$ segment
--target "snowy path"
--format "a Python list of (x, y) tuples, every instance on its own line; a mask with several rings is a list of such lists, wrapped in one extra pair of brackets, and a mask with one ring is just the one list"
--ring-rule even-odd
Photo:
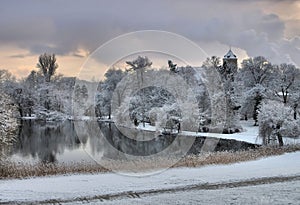
[[(73, 203), (75, 198), (84, 198), (91, 199), (96, 196), (111, 195), (118, 195), (125, 192), (148, 192), (152, 190), (157, 190), (176, 189), (183, 187), (202, 186), (206, 184), (215, 184), (238, 183), (244, 181), (256, 181), (262, 178), (290, 178), (294, 180), (285, 183), (293, 183), (299, 187), (300, 167), (300, 152), (295, 152), (273, 157), (248, 162), (225, 165), (208, 166), (200, 168), (182, 168), (170, 169), (158, 174), (140, 177), (124, 176), (112, 173), (89, 175), (79, 175), (44, 177), (20, 180), (0, 180), (0, 203), (21, 202), (38, 202), (50, 200), (50, 202), (56, 202), (61, 200), (66, 202), (69, 200)], [(196, 190), (191, 190), (190, 192), (182, 193), (184, 195), (192, 194)], [(206, 192), (220, 192), (220, 190), (203, 190)], [(167, 199), (168, 193), (163, 193), (161, 197)], [(241, 188), (247, 190), (247, 186)], [(145, 196), (148, 197), (156, 197), (154, 196)]]
[[(118, 205), (130, 204), (131, 205), (148, 205), (159, 204), (170, 205), (179, 204), (183, 205), (200, 204), (212, 204), (216, 205), (233, 204), (270, 204), (274, 205), (291, 204), (299, 204), (300, 198), (299, 192), (300, 188), (300, 181), (294, 181), (290, 182), (286, 182), (259, 185), (232, 188), (225, 188), (213, 190), (198, 190), (174, 192), (156, 194), (140, 197), (128, 197), (116, 200), (107, 201), (93, 200), (89, 201), (89, 204), (93, 204)], [(72, 202), (65, 204), (86, 204), (81, 201), (76, 203)]]

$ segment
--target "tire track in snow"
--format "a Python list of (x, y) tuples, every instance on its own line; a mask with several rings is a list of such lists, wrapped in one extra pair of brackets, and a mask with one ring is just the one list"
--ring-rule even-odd
[(139, 198), (151, 195), (155, 195), (167, 193), (171, 193), (188, 191), (201, 190), (213, 190), (229, 188), (233, 188), (251, 186), (284, 182), (293, 181), (300, 181), (300, 175), (296, 176), (282, 176), (272, 177), (256, 178), (247, 180), (217, 183), (205, 183), (182, 186), (174, 187), (170, 188), (154, 189), (139, 191), (128, 191), (117, 193), (101, 195), (83, 197), (79, 197), (71, 199), (52, 199), (40, 201), (18, 201), (16, 202), (12, 201), (4, 202), (0, 202), (0, 204), (6, 205), (7, 204), (60, 204), (76, 202), (83, 202), (85, 203), (99, 201), (105, 201), (121, 199), (128, 198)]

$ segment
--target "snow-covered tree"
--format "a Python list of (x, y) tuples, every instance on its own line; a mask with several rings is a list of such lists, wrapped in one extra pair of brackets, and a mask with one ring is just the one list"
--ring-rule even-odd
[(83, 85), (81, 88), (81, 92), (82, 98), (86, 100), (88, 97), (89, 96), (87, 87), (85, 86), (87, 85)]
[(260, 108), (258, 117), (259, 125), (259, 135), (263, 138), (264, 144), (272, 144), (272, 142), (277, 141), (279, 145), (283, 146), (283, 137), (300, 137), (300, 120), (294, 120), (292, 115), (293, 109), (290, 107), (280, 102), (276, 101), (267, 101), (262, 103)]
[(294, 92), (291, 97), (291, 101), (290, 99), (291, 103), (290, 104), (293, 109), (293, 116), (296, 121), (298, 118), (298, 116), (300, 112), (300, 90), (299, 88), (298, 92)]
[(13, 74), (8, 71), (9, 70), (0, 69), (0, 84), (4, 84), (5, 82), (12, 81), (16, 81), (16, 80), (15, 76), (11, 75)]
[[(75, 77), (61, 77), (55, 84), (55, 92), (61, 104), (61, 109), (60, 111), (68, 115), (71, 115), (72, 107), (72, 99), (73, 101), (72, 95), (74, 90), (76, 79)], [(55, 80), (55, 76), (52, 78), (54, 78), (53, 81)]]
[(0, 68), (0, 86), (2, 90), (3, 91), (7, 94), (11, 96), (13, 95), (15, 89), (19, 86), (17, 82), (16, 78), (12, 73), (7, 70), (1, 70)]
[(82, 104), (86, 101), (89, 95), (87, 87), (84, 84), (80, 86), (79, 84), (76, 84), (75, 89), (75, 97), (74, 95), (75, 99), (74, 100), (79, 103)]
[[(130, 113), (130, 117), (132, 120), (136, 119), (141, 122), (146, 121), (150, 121), (150, 111), (154, 108), (162, 107), (168, 105), (174, 104), (176, 101), (174, 96), (166, 90), (159, 87), (150, 86), (150, 87), (143, 88), (136, 93), (135, 94), (135, 95), (131, 97), (130, 107), (129, 109)], [(173, 113), (174, 117), (177, 114)], [(179, 113), (177, 113), (178, 118), (179, 117)]]
[(44, 81), (43, 77), (40, 72), (33, 71), (30, 72), (30, 73), (27, 77), (19, 82), (20, 83), (20, 87), (22, 90), (21, 97), (22, 95), (22, 102), (21, 106), (23, 111), (23, 116), (30, 116), (35, 113), (38, 109), (37, 108), (39, 104), (39, 100), (38, 102), (39, 96), (39, 89), (42, 84)]
[(207, 88), (209, 95), (208, 97), (210, 101), (211, 108), (212, 126), (223, 126), (223, 125), (226, 120), (225, 111), (226, 113), (226, 107), (224, 106), (225, 102), (224, 90), (223, 88), (222, 81), (218, 72), (218, 67), (221, 66), (220, 58), (215, 56), (210, 57), (212, 58), (207, 58), (205, 62), (204, 62), (202, 66), (205, 72), (204, 72), (203, 76), (205, 83), (206, 81)]
[(107, 90), (102, 89), (101, 91), (96, 94), (96, 105), (95, 112), (97, 117), (108, 116), (109, 119), (111, 119), (111, 97), (112, 93)]
[(228, 63), (224, 60), (223, 66), (220, 65), (220, 58), (215, 56), (210, 57), (212, 58), (207, 58), (203, 65), (207, 69), (216, 70), (220, 77), (219, 80), (220, 85), (224, 87), (218, 89), (218, 93), (213, 94), (211, 91), (212, 97), (211, 95), (211, 99), (218, 97), (225, 99), (225, 107), (215, 107), (212, 109), (221, 109), (217, 111), (221, 111), (224, 110), (223, 114), (225, 114), (225, 120), (223, 116), (221, 119), (224, 119), (224, 132), (228, 132), (228, 130), (238, 130), (240, 127), (238, 121), (238, 115), (237, 111), (239, 110), (240, 106), (237, 99), (236, 94), (235, 77), (237, 70), (237, 65)]
[(45, 82), (45, 78), (41, 72), (31, 71), (29, 75), (24, 79), (19, 82), (18, 87), (14, 92), (14, 96), (17, 100), (21, 107), (23, 116), (30, 116), (33, 114), (37, 117), (42, 119), (46, 119), (50, 117), (49, 114), (55, 112), (57, 117), (59, 116), (59, 119), (62, 119), (71, 114), (72, 98), (72, 94), (75, 82), (75, 77), (65, 77), (61, 74), (57, 74), (53, 75), (50, 82)]
[(5, 149), (7, 146), (11, 145), (17, 136), (18, 132), (18, 129), (19, 125), (17, 119), (19, 117), (18, 112), (18, 108), (11, 97), (8, 94), (4, 93), (2, 89), (0, 89), (0, 162)]
[[(128, 73), (118, 85), (115, 92), (114, 92), (112, 104), (115, 120), (119, 124), (127, 126), (132, 126), (134, 121), (130, 116), (136, 116), (143, 122), (151, 117), (150, 124), (157, 124), (155, 120), (160, 121), (154, 116), (161, 116), (154, 113), (162, 107), (172, 104), (169, 100), (176, 99), (176, 103), (182, 116), (189, 118), (188, 120), (184, 120), (181, 124), (183, 129), (190, 127), (198, 127), (197, 120), (192, 116), (188, 116), (188, 110), (197, 115), (199, 114), (196, 100), (192, 86), (189, 85), (181, 75), (180, 68), (177, 74), (173, 74), (169, 70), (163, 69), (158, 70), (156, 69), (150, 69), (145, 72), (143, 84), (137, 79), (135, 73)], [(195, 78), (188, 68), (186, 74), (190, 73), (193, 78), (192, 82)], [(167, 110), (164, 114), (169, 115), (173, 117), (173, 111), (169, 114)], [(191, 102), (188, 106), (186, 101)], [(199, 85), (196, 82), (195, 87)]]
[(138, 56), (137, 59), (136, 59), (132, 61), (126, 61), (126, 64), (130, 66), (127, 70), (128, 72), (133, 71), (137, 72), (136, 73), (139, 84), (139, 86), (142, 86), (143, 82), (143, 75), (145, 71), (145, 69), (151, 67), (152, 63), (147, 56), (143, 57), (142, 56)]
[[(2, 149), (3, 147), (12, 143), (17, 134), (18, 124), (17, 118), (19, 118), (22, 113), (22, 110), (19, 105), (17, 99), (14, 99), (13, 96), (14, 93), (18, 87), (18, 84), (14, 75), (7, 70), (0, 70), (0, 157), (1, 155), (3, 150)], [(20, 101), (22, 99), (21, 95), (20, 97)]]
[[(275, 76), (273, 67), (271, 63), (265, 58), (261, 56), (256, 57), (247, 59), (242, 62), (242, 67), (239, 73), (241, 79), (242, 77), (244, 84), (245, 92), (245, 99), (244, 104), (247, 104), (247, 108), (253, 107), (252, 115), (256, 126), (258, 123), (258, 109), (264, 97), (266, 97), (267, 89), (272, 83)], [(254, 104), (249, 104), (251, 102)]]
[(149, 112), (150, 115), (148, 116), (152, 117), (151, 121), (152, 125), (155, 125), (156, 129), (157, 130), (161, 130), (165, 129), (170, 130), (170, 132), (174, 131), (177, 127), (178, 123), (180, 123), (181, 115), (180, 117), (181, 112), (179, 108), (177, 103), (169, 104), (167, 103), (160, 107), (156, 107), (152, 108)]
[(129, 71), (134, 70), (134, 71), (142, 69), (149, 67), (151, 67), (152, 63), (147, 56), (143, 57), (142, 56), (138, 56), (137, 59), (136, 59), (132, 61), (126, 61), (126, 65), (127, 64), (131, 67), (127, 70)]
[(81, 88), (79, 84), (78, 83), (75, 87), (75, 91), (74, 89), (75, 95), (75, 99), (73, 100), (78, 101), (81, 99)]
[(104, 76), (105, 77), (104, 81), (103, 81), (98, 84), (98, 90), (96, 96), (96, 106), (95, 111), (97, 114), (97, 116), (108, 116), (110, 120), (111, 116), (111, 101), (112, 95), (115, 89), (118, 84), (126, 74), (126, 72), (122, 71), (124, 70), (113, 68), (107, 71)]
[[(184, 67), (180, 67), (176, 68), (176, 74), (180, 76), (184, 81), (192, 90), (193, 96), (196, 100), (198, 105), (197, 120), (197, 122), (192, 123), (200, 129), (205, 124), (209, 124), (211, 121), (211, 107), (212, 105), (210, 97), (210, 92), (211, 86), (212, 88), (211, 83), (208, 84), (204, 81), (206, 81), (208, 76), (206, 74), (210, 71), (206, 71), (206, 73), (204, 68), (195, 68), (190, 66), (186, 66)], [(201, 117), (201, 121), (206, 123), (204, 123), (200, 124), (200, 119)], [(215, 78), (211, 78), (211, 80), (215, 80)]]

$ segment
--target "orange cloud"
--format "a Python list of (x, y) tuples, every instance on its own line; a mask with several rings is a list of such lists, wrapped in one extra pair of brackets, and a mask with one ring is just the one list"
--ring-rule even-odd
[[(38, 59), (38, 55), (31, 55), (27, 50), (18, 48), (14, 46), (3, 46), (0, 50), (0, 69), (5, 69), (9, 71), (15, 75), (18, 79), (28, 76), (31, 70), (37, 70), (36, 66)], [(57, 56), (57, 62), (59, 66), (57, 72), (67, 76), (77, 76), (80, 70), (80, 69), (86, 58), (81, 56), (84, 56), (80, 53), (76, 55), (62, 56)]]

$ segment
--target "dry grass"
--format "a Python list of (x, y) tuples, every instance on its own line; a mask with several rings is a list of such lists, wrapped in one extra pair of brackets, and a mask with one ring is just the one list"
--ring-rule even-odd
[[(109, 167), (114, 170), (121, 171), (147, 171), (155, 169), (167, 168), (169, 164), (174, 164), (174, 160), (178, 159), (169, 156), (168, 158), (152, 159), (150, 158), (146, 160), (138, 161), (106, 161), (101, 164), (105, 166), (102, 166), (96, 163), (86, 163), (82, 162), (80, 163), (58, 164), (34, 164), (13, 163), (6, 161), (0, 161), (0, 179), (17, 178), (23, 178), (40, 176), (57, 175), (83, 173), (95, 173), (108, 172), (112, 171), (103, 167)], [(274, 147), (262, 147), (252, 150), (233, 152), (218, 152), (202, 153), (198, 155), (188, 155), (171, 167), (199, 167), (214, 164), (228, 164), (259, 159), (265, 157), (279, 155), (291, 152), (300, 151), (300, 145), (292, 145), (294, 146)]]
[(46, 164), (41, 164), (43, 163), (33, 165), (31, 164), (16, 163), (6, 162), (0, 162), (0, 179), (9, 178), (23, 178), (39, 176), (58, 175), (68, 174), (73, 173), (90, 173), (107, 172), (108, 170), (97, 164), (78, 163), (62, 164), (54, 164), (50, 163)]
[(215, 152), (205, 153), (198, 155), (190, 155), (185, 157), (180, 161), (172, 167), (196, 167), (214, 164), (228, 164), (247, 161), (256, 160), (264, 157), (280, 155), (287, 153), (298, 151), (300, 151), (300, 145), (292, 145), (294, 146), (272, 147), (260, 147), (256, 149), (246, 150), (247, 151), (229, 152)]

